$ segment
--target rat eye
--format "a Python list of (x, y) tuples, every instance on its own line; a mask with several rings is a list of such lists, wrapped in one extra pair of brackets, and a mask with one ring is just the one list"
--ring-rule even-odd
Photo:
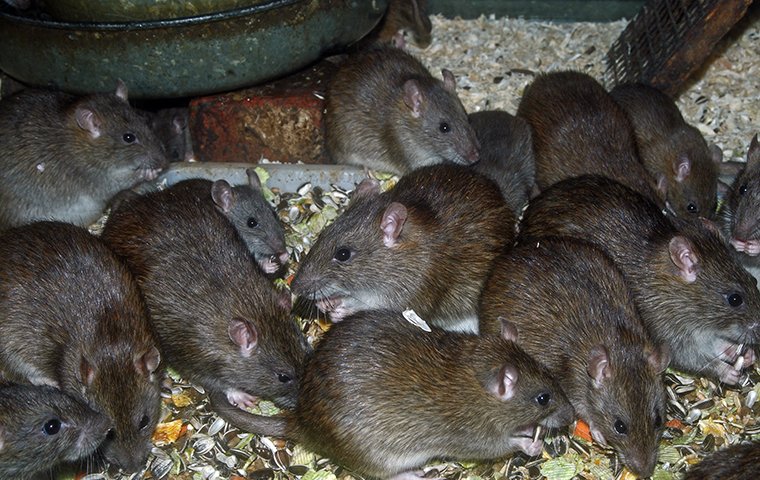
[(614, 425), (614, 429), (618, 434), (623, 435), (627, 434), (628, 429), (627, 426), (622, 420), (619, 419), (615, 421)]
[(149, 417), (146, 415), (144, 415), (141, 419), (140, 421), (139, 428), (141, 430), (147, 427), (150, 421)]
[(743, 300), (742, 296), (738, 293), (734, 293), (727, 296), (727, 300), (730, 306), (735, 307), (742, 305), (743, 301)]
[(548, 405), (551, 399), (551, 394), (547, 392), (546, 392), (539, 395), (535, 398), (535, 400), (539, 405), (544, 406)]
[(344, 262), (348, 261), (351, 257), (351, 250), (347, 247), (339, 247), (336, 251), (334, 256), (335, 260), (339, 261), (340, 262)]
[(247, 220), (247, 226), (250, 228), (254, 228), (258, 226), (258, 224), (257, 220), (253, 217), (249, 217)]
[(107, 440), (113, 440), (116, 438), (116, 434), (114, 429), (113, 428), (108, 430), (106, 437)]
[(746, 184), (742, 184), (739, 189), (739, 193), (740, 195), (744, 195), (747, 192), (748, 188)]
[(287, 374), (278, 373), (277, 376), (278, 380), (282, 383), (287, 383), (291, 381), (292, 380), (290, 376), (286, 375)]
[(450, 131), (450, 127), (448, 123), (446, 122), (442, 122), (439, 124), (439, 128), (440, 132), (444, 133), (448, 133)]
[(654, 422), (654, 426), (656, 429), (661, 427), (663, 424), (662, 418), (660, 414), (658, 413), (655, 414)]
[(698, 209), (696, 205), (693, 203), (689, 203), (687, 206), (687, 211), (690, 213), (698, 213)]
[(123, 135), (123, 141), (128, 144), (134, 143), (135, 142), (137, 138), (136, 138), (135, 134), (131, 133), (128, 132)]
[(61, 426), (61, 422), (58, 418), (53, 418), (46, 421), (43, 427), (43, 430), (46, 435), (56, 435), (60, 430)]

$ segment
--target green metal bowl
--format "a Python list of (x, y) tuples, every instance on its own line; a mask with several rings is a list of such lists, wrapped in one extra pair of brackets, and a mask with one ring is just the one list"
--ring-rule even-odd
[(122, 0), (56, 0), (45, 4), (45, 9), (55, 20), (93, 22), (115, 22), (161, 20), (189, 17), (242, 8), (266, 2), (266, 0)]
[(223, 12), (178, 19), (140, 22), (105, 23), (75, 23), (40, 20), (25, 17), (0, 9), (0, 70), (20, 81), (35, 86), (56, 88), (74, 93), (85, 93), (114, 90), (118, 78), (128, 85), (131, 98), (164, 98), (198, 96), (246, 87), (297, 71), (327, 53), (360, 39), (376, 25), (386, 8), (387, 0), (270, 0), (249, 7)]

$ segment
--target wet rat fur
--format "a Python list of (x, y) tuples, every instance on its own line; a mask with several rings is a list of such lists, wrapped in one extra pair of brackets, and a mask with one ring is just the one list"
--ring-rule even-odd
[(585, 174), (598, 174), (612, 178), (641, 193), (654, 202), (661, 202), (655, 179), (648, 173), (638, 156), (633, 128), (624, 111), (595, 79), (584, 73), (571, 71), (540, 74), (526, 89), (520, 102), (517, 115), (525, 119), (531, 126), (536, 166), (536, 185), (542, 190), (561, 180)]
[(237, 231), (213, 202), (184, 190), (171, 188), (135, 198), (116, 209), (108, 219), (102, 237), (132, 268), (143, 291), (168, 364), (186, 379), (202, 386), (208, 391), (222, 391), (232, 403), (243, 407), (252, 405), (258, 395), (270, 399), (282, 406), (294, 405), (300, 369), (307, 351), (305, 339), (290, 316), (289, 294), (278, 292), (257, 266)]
[(608, 256), (590, 244), (572, 238), (546, 237), (516, 247), (496, 259), (482, 295), (480, 305), (480, 334), (499, 335), (506, 324), (513, 324), (519, 332), (518, 342), (526, 351), (544, 364), (557, 379), (579, 417), (589, 425), (593, 438), (604, 445), (609, 444), (617, 450), (631, 471), (642, 477), (651, 477), (656, 463), (658, 444), (665, 420), (665, 392), (662, 375), (669, 362), (667, 348), (656, 346), (650, 341), (623, 276)]
[(509, 331), (506, 338), (447, 332), (432, 326), (430, 333), (406, 321), (399, 312), (378, 310), (361, 312), (331, 327), (317, 346), (306, 367), (295, 410), (278, 417), (264, 417), (233, 410), (232, 423), (246, 430), (293, 439), (361, 475), (376, 478), (384, 478), (413, 471), (434, 458), (468, 459), (472, 460), (497, 458), (519, 449), (533, 456), (541, 452), (542, 441), (533, 441), (531, 434), (536, 425), (553, 428), (572, 422), (572, 408), (549, 372), (512, 341), (518, 333)]
[(56, 387), (108, 417), (113, 426), (113, 436), (103, 444), (102, 452), (107, 460), (129, 471), (135, 471), (145, 464), (149, 452), (151, 435), (159, 419), (161, 367), (157, 341), (149, 322), (147, 309), (136, 282), (123, 263), (98, 239), (80, 227), (56, 222), (41, 222), (9, 230), (0, 237), (0, 329), (3, 333), (0, 343), (0, 367), (12, 380)]
[(413, 309), (430, 323), (448, 330), (477, 331), (477, 301), (492, 260), (514, 241), (516, 219), (493, 182), (468, 167), (448, 164), (421, 168), (403, 177), (393, 189), (381, 194), (377, 184), (364, 183), (358, 187), (347, 210), (322, 232), (300, 265), (292, 284), (293, 293), (313, 301), (336, 322), (357, 310), (377, 308)]
[(115, 93), (76, 97), (58, 92), (35, 90), (25, 90), (0, 102), (0, 164), (4, 173), (0, 179), (0, 229), (40, 220), (58, 220), (86, 226), (101, 216), (109, 200), (120, 191), (128, 189), (145, 180), (152, 180), (167, 163), (163, 147), (140, 114), (128, 104), (126, 87), (121, 81)]
[[(537, 238), (549, 235), (568, 236), (590, 241), (609, 255), (627, 278), (641, 315), (654, 341), (670, 346), (672, 367), (689, 373), (707, 376), (731, 384), (738, 383), (741, 372), (734, 365), (741, 356), (744, 367), (754, 362), (753, 346), (757, 343), (760, 296), (752, 278), (732, 255), (718, 230), (710, 224), (693, 224), (662, 213), (656, 205), (624, 185), (600, 176), (583, 176), (556, 184), (531, 201), (523, 219), (520, 242), (535, 242)], [(742, 344), (749, 347), (744, 353), (737, 351)]]
[(711, 219), (715, 217), (717, 204), (718, 165), (722, 159), (722, 153), (717, 146), (709, 146), (699, 131), (685, 121), (673, 99), (656, 88), (640, 83), (617, 85), (610, 93), (615, 100), (625, 111), (633, 126), (640, 158), (649, 172), (657, 181), (658, 188), (664, 196), (670, 209), (677, 215), (686, 219), (698, 220), (699, 216)]
[(377, 170), (403, 174), (421, 166), (446, 162), (469, 164), (478, 160), (478, 144), (463, 107), (455, 92), (455, 78), (450, 71), (443, 69), (443, 81), (433, 78), (419, 60), (402, 50), (391, 47), (377, 47), (350, 57), (329, 81), (326, 94), (325, 137), (327, 152), (336, 163), (357, 165)]

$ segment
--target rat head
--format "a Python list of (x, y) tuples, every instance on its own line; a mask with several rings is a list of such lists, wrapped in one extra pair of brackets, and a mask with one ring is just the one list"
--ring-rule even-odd
[(631, 331), (621, 331), (623, 341), (616, 343), (615, 352), (601, 344), (593, 346), (589, 352), (585, 363), (588, 383), (585, 401), (587, 411), (582, 414), (589, 426), (593, 439), (600, 444), (612, 446), (631, 471), (642, 477), (648, 477), (652, 475), (657, 459), (657, 449), (665, 419), (665, 400), (662, 374), (670, 361), (666, 347), (655, 348), (648, 345), (642, 352), (639, 346), (642, 340), (634, 338), (626, 339), (631, 336)]
[(760, 202), (760, 143), (756, 134), (752, 140), (749, 147), (746, 166), (738, 175), (727, 193), (722, 212), (727, 235), (733, 247), (738, 251), (751, 256), (757, 256), (760, 252)]
[(232, 187), (226, 180), (218, 180), (213, 183), (211, 189), (211, 196), (215, 204), (230, 220), (263, 271), (268, 274), (274, 273), (287, 263), (289, 256), (286, 249), (283, 227), (274, 210), (262, 193), (262, 187), (258, 176), (254, 169), (246, 169), (249, 185)]
[(60, 462), (72, 462), (91, 454), (105, 438), (111, 425), (106, 417), (93, 411), (83, 404), (51, 387), (17, 385), (0, 388), (0, 475), (4, 478), (17, 478), (45, 470)]
[(433, 158), (433, 161), (413, 162), (413, 164), (425, 164), (447, 162), (470, 164), (477, 162), (479, 155), (479, 143), (469, 122), (465, 111), (455, 91), (456, 82), (453, 74), (447, 69), (442, 70), (443, 82), (431, 77), (416, 77), (406, 80), (403, 85), (403, 106), (405, 115), (401, 133), (407, 143), (416, 146), (413, 152), (414, 156), (424, 158)]
[(104, 181), (128, 188), (146, 180), (153, 180), (168, 163), (163, 147), (147, 123), (146, 119), (130, 106), (127, 99), (127, 87), (120, 81), (114, 94), (97, 94), (82, 98), (71, 107), (70, 115), (76, 130), (75, 138), (83, 150), (94, 159), (104, 172)]

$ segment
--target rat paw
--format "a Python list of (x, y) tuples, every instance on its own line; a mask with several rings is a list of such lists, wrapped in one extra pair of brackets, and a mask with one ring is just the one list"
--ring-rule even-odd
[(235, 389), (230, 389), (225, 392), (227, 397), (228, 402), (232, 405), (244, 410), (253, 406), (258, 402), (258, 398), (245, 392), (241, 390)]

